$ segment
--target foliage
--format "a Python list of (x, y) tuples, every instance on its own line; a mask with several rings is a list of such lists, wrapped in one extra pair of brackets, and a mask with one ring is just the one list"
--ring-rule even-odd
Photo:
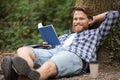
[[(109, 52), (109, 58), (112, 60), (118, 61), (119, 63), (120, 59), (120, 31), (119, 33), (120, 29), (120, 23), (118, 23), (116, 26), (111, 32), (107, 40), (106, 41), (106, 49), (109, 50), (110, 54)], [(118, 21), (119, 22), (120, 22), (120, 20)]]
[(25, 1), (17, 0), (2, 0), (0, 4), (0, 10), (1, 8), (0, 15), (0, 38), (0, 50), (5, 51), (7, 50), (8, 51), (14, 50), (21, 46), (32, 44), (36, 44), (37, 43), (41, 44), (42, 40), (41, 36), (40, 36), (38, 31), (37, 29), (37, 25), (40, 21), (41, 22), (45, 25), (52, 24), (54, 25), (56, 30), (58, 34), (58, 35), (62, 34), (67, 31), (64, 29), (67, 29), (71, 27), (71, 19), (72, 21), (71, 10), (73, 9), (70, 9), (74, 6), (75, 0), (59, 0), (61, 1), (55, 0), (23, 0)]
[[(27, 44), (33, 44), (35, 42), (34, 38), (37, 40), (35, 41), (39, 40), (35, 38), (38, 37), (36, 34), (37, 34), (37, 30), (35, 28), (31, 28), (28, 26), (18, 26), (16, 27), (12, 27), (10, 28), (6, 27), (2, 30), (4, 31), (0, 30), (2, 31), (2, 35), (0, 35), (1, 37), (0, 41), (1, 40), (0, 44), (2, 45), (0, 48), (3, 49), (7, 50), (6, 49), (8, 50), (6, 51), (12, 50), (10, 49), (14, 50), (19, 47), (22, 46), (26, 45)], [(35, 35), (37, 36), (36, 37), (32, 36)]]
[(4, 18), (14, 10), (14, 8), (12, 8), (16, 6), (15, 2), (16, 4), (17, 0), (1, 0), (0, 3), (0, 19), (3, 19)]

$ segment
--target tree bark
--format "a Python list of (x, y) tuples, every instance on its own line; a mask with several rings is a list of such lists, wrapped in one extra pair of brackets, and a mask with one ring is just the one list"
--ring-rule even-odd
[(120, 0), (76, 0), (76, 2), (75, 6), (82, 6), (80, 7), (85, 6), (87, 6), (91, 8), (92, 10), (93, 8), (94, 15), (104, 12), (110, 10), (116, 10), (120, 11)]

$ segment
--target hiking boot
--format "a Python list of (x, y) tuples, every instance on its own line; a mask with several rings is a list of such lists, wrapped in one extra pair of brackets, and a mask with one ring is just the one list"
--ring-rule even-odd
[(4, 76), (3, 80), (17, 80), (18, 76), (16, 72), (12, 69), (12, 58), (9, 56), (5, 56), (3, 59), (2, 63), (1, 64), (1, 68), (3, 72)]
[(40, 74), (28, 65), (28, 63), (23, 59), (19, 57), (14, 57), (12, 58), (13, 66), (16, 70), (19, 76), (20, 75), (27, 77), (32, 80), (39, 80), (40, 76)]

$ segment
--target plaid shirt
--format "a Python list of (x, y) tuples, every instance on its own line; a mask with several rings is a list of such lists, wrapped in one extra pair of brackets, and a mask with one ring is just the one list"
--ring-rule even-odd
[[(99, 46), (103, 41), (106, 37), (106, 36), (110, 31), (116, 23), (118, 19), (119, 15), (118, 11), (110, 11), (106, 14), (104, 22), (102, 22), (100, 26), (98, 28), (90, 30), (85, 30), (82, 32), (77, 34), (71, 44), (67, 47), (65, 49), (69, 51), (74, 53), (84, 60), (88, 62), (93, 61), (97, 60), (96, 59), (96, 52), (99, 47)], [(61, 43), (62, 46), (64, 42), (64, 41), (72, 35), (70, 34), (65, 34), (61, 36), (60, 35), (59, 39)]]

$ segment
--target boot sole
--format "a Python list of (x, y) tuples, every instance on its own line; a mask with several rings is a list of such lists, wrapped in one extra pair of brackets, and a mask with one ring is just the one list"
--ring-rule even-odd
[(25, 76), (32, 80), (39, 80), (40, 74), (36, 71), (31, 69), (28, 64), (25, 60), (19, 57), (15, 57), (12, 59), (13, 65), (14, 66), (16, 70), (19, 75)]
[(1, 68), (4, 74), (5, 79), (8, 80), (12, 80), (11, 77), (11, 72), (12, 74), (11, 70), (12, 70), (11, 64), (12, 66), (11, 57), (7, 56), (5, 58), (4, 56), (2, 63), (1, 64)]

